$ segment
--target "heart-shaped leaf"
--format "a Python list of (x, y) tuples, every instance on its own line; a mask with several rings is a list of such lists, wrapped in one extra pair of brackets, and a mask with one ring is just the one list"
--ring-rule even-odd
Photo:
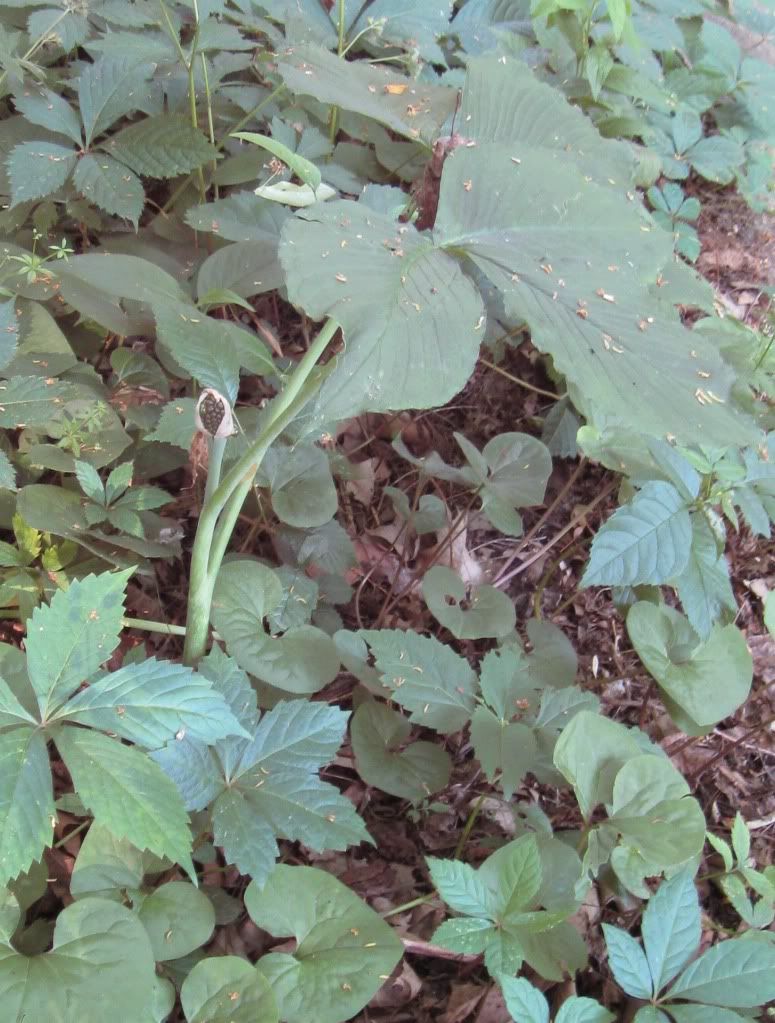
[(506, 594), (492, 586), (486, 585), (473, 587), (469, 592), (463, 580), (452, 569), (442, 566), (435, 566), (424, 575), (422, 586), (423, 596), (434, 617), (458, 639), (503, 638), (512, 632), (516, 623), (516, 613), (513, 603)]

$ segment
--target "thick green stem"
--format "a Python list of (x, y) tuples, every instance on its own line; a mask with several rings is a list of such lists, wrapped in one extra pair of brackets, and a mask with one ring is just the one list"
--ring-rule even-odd
[(200, 517), (191, 558), (188, 611), (183, 662), (193, 667), (205, 654), (212, 597), (217, 575), (243, 502), (249, 490), (256, 472), (271, 445), (294, 418), (298, 411), (297, 402), (304, 386), (339, 326), (335, 321), (329, 319), (292, 373), (284, 389), (276, 397), (269, 408), (268, 420), (256, 439), (206, 498)]

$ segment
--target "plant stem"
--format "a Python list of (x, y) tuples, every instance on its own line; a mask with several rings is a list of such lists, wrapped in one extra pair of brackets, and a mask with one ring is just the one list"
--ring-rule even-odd
[(422, 896), (416, 898), (389, 910), (381, 914), (383, 919), (396, 915), (432, 901), (438, 897), (435, 892)]
[(223, 460), (225, 449), (228, 437), (216, 437), (211, 438), (209, 445), (209, 453), (206, 484), (204, 498), (204, 504), (206, 504), (219, 484), (220, 480)]
[[(66, 8), (31, 45), (22, 57), (19, 63), (23, 64), (30, 60), (37, 50), (52, 34), (53, 30), (67, 15), (70, 11)], [(6, 69), (0, 76), (0, 88), (4, 85), (8, 72)]]
[(206, 652), (208, 625), (215, 581), (243, 501), (249, 490), (257, 470), (270, 446), (290, 423), (298, 412), (298, 400), (305, 384), (340, 325), (329, 319), (295, 368), (284, 388), (269, 406), (267, 420), (261, 431), (245, 453), (206, 497), (199, 520), (191, 558), (188, 610), (183, 663), (194, 667)]
[[(345, 31), (346, 27), (345, 20), (345, 0), (338, 0), (338, 39), (337, 54), (340, 58), (343, 57), (345, 46)], [(338, 130), (338, 121), (339, 109), (336, 105), (331, 108), (329, 123), (329, 139), (332, 145), (335, 143)]]
[(485, 797), (485, 793), (482, 793), (478, 798), (474, 806), (471, 810), (457, 844), (452, 858), (456, 860), (461, 856), (473, 828), (481, 810)]
[(122, 627), (136, 629), (154, 633), (179, 636), (185, 636), (186, 632), (185, 627), (152, 620), (148, 620), (126, 617), (121, 620)]
[(541, 388), (517, 377), (501, 367), (480, 356), (480, 363), (495, 372), (521, 387), (534, 393), (551, 399), (558, 400), (565, 396)]

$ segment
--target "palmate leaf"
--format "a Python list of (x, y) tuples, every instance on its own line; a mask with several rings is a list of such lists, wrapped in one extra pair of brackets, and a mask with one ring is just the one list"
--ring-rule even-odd
[(481, 338), (483, 307), (479, 294), (453, 257), (439, 251), (428, 236), (354, 202), (341, 201), (309, 208), (284, 224), (279, 254), (286, 275), (289, 298), (316, 320), (328, 315), (341, 324), (346, 342), (335, 371), (323, 386), (313, 410), (320, 419), (342, 418), (357, 411), (396, 408), (424, 408), (444, 403), (463, 387), (473, 370)]
[(108, 991), (111, 1009), (122, 1023), (148, 1023), (155, 976), (155, 965), (150, 943), (144, 927), (133, 912), (113, 901), (94, 898), (83, 899), (65, 908), (57, 918), (51, 951), (41, 955), (28, 957), (17, 952), (9, 942), (19, 916), (18, 907), (9, 892), (5, 894), (4, 916), (10, 917), (0, 944), (0, 997), (8, 1020), (58, 1020), (62, 1023), (102, 1023), (105, 1018), (105, 998)]
[(104, 57), (84, 68), (77, 83), (79, 106), (84, 125), (86, 146), (88, 147), (94, 138), (102, 133), (121, 117), (130, 112), (144, 108), (151, 88), (147, 83), (153, 69), (152, 64), (141, 64), (129, 57), (118, 58)]
[(161, 114), (156, 116), (145, 118), (125, 128), (110, 138), (103, 148), (120, 162), (142, 177), (169, 178), (191, 171), (214, 159), (218, 153), (200, 131), (192, 125), (188, 118), (177, 114)]
[(37, 90), (27, 83), (24, 90), (14, 97), (14, 108), (30, 122), (44, 127), (53, 132), (66, 134), (79, 149), (83, 143), (80, 119), (75, 109), (59, 94), (49, 89)]
[(402, 942), (386, 922), (353, 892), (332, 875), (314, 868), (278, 865), (263, 887), (253, 880), (245, 894), (245, 905), (252, 919), (258, 926), (276, 936), (294, 935), (298, 944), (294, 954), (271, 953), (260, 958), (256, 966), (270, 982), (279, 1004), (281, 1018), (288, 1023), (306, 1023), (313, 1018), (319, 1023), (339, 1023), (356, 1015), (370, 1000), (401, 958)]
[(0, 886), (5, 885), (30, 867), (33, 862), (40, 860), (45, 849), (51, 842), (55, 817), (52, 782), (45, 737), (42, 732), (25, 726), (13, 729), (0, 734)]
[(36, 608), (29, 622), (26, 643), (28, 673), (44, 719), (73, 693), (76, 688), (99, 668), (109, 657), (118, 644), (124, 607), (124, 595), (127, 582), (132, 570), (123, 572), (92, 575), (72, 582), (68, 590), (55, 592), (50, 605)]
[(179, 792), (172, 782), (149, 756), (114, 739), (109, 738), (96, 731), (65, 726), (56, 732), (55, 743), (71, 775), (76, 793), (97, 821), (119, 838), (125, 838), (138, 848), (166, 857), (180, 864), (193, 879), (196, 874), (190, 857), (191, 841), (187, 818)]

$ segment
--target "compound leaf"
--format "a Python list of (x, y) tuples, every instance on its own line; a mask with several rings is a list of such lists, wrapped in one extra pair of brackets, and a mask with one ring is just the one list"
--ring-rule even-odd
[(668, 998), (679, 998), (730, 1008), (751, 1008), (762, 1005), (775, 999), (775, 946), (768, 943), (738, 939), (728, 939), (708, 949), (694, 962), (689, 965), (668, 992)]
[(8, 170), (11, 187), (11, 196), (13, 205), (47, 196), (61, 188), (75, 169), (77, 160), (77, 153), (70, 148), (54, 143), (42, 142), (22, 142), (14, 148), (8, 161)]
[(121, 117), (144, 106), (150, 90), (146, 83), (153, 69), (152, 65), (139, 63), (130, 57), (102, 57), (94, 63), (85, 66), (77, 83), (79, 107), (84, 126), (86, 147), (90, 145), (94, 137), (102, 133)]
[(618, 985), (629, 995), (634, 998), (651, 999), (653, 984), (646, 957), (639, 943), (624, 930), (607, 924), (602, 924), (608, 952), (609, 964)]
[(143, 208), (145, 197), (142, 184), (134, 173), (107, 155), (86, 154), (79, 158), (73, 179), (75, 187), (88, 200), (107, 212), (130, 220), (136, 229)]
[(29, 868), (32, 863), (41, 859), (44, 850), (51, 842), (55, 818), (52, 782), (45, 737), (42, 732), (26, 727), (19, 727), (0, 734), (0, 885), (5, 885)]
[(683, 871), (673, 878), (662, 883), (654, 896), (650, 899), (643, 916), (641, 928), (646, 956), (653, 981), (653, 989), (656, 994), (677, 975), (694, 953), (699, 945), (701, 933), (699, 903), (692, 875), (689, 871)]

